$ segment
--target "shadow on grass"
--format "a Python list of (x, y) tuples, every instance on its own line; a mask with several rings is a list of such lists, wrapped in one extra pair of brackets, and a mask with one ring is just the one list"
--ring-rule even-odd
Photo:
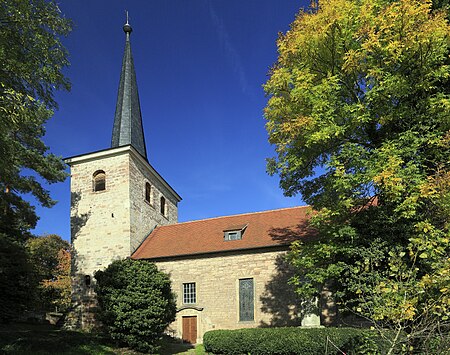
[[(62, 330), (55, 326), (47, 325), (20, 323), (6, 325), (0, 324), (0, 354), (26, 355), (31, 354), (35, 355), (54, 354), (78, 355), (97, 354), (105, 355), (110, 354), (142, 354), (126, 348), (119, 348), (105, 337), (100, 335), (71, 331)], [(166, 355), (183, 354), (194, 354), (198, 355), (205, 354), (202, 346), (197, 346), (195, 349), (193, 345), (179, 343), (165, 336), (161, 344), (160, 354)]]
[(0, 325), (0, 353), (3, 354), (67, 354), (116, 354), (116, 352), (106, 338), (98, 335), (88, 334), (72, 331), (67, 331), (61, 330), (56, 327), (48, 325), (22, 324), (11, 324), (7, 325)]
[(190, 344), (182, 343), (179, 341), (166, 336), (164, 336), (162, 341), (161, 344), (160, 353), (162, 354), (173, 355), (178, 354), (176, 355), (185, 354), (196, 354), (195, 349), (194, 351), (194, 346)]

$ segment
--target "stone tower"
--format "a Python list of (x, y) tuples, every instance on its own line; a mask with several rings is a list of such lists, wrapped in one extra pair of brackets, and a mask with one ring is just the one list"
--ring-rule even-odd
[(111, 148), (81, 155), (70, 157), (65, 159), (71, 170), (71, 239), (73, 251), (72, 264), (74, 310), (69, 321), (75, 327), (87, 328), (94, 325), (92, 307), (95, 307), (95, 299), (92, 287), (94, 272), (108, 266), (113, 260), (126, 258), (131, 255), (147, 236), (156, 226), (177, 223), (177, 205), (182, 199), (148, 162), (135, 72), (131, 49), (130, 36), (132, 29), (128, 22), (123, 27), (126, 39), (112, 134)]

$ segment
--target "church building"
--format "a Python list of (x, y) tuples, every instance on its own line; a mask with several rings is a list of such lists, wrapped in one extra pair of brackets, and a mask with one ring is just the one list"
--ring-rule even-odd
[(284, 257), (292, 241), (310, 237), (311, 233), (307, 226), (309, 208), (305, 206), (221, 217), (178, 223), (177, 209), (181, 198), (178, 194), (150, 163), (147, 156), (136, 77), (130, 43), (131, 27), (127, 22), (124, 27), (126, 39), (110, 148), (64, 159), (71, 169), (71, 238), (73, 249), (73, 299), (75, 308), (74, 325), (86, 329), (94, 324), (93, 313), (95, 301), (93, 272), (106, 268), (112, 261), (129, 257), (154, 262), (160, 270), (170, 274), (173, 290), (177, 296), (177, 317), (166, 332), (191, 343), (201, 342), (204, 333), (209, 330), (251, 327), (297, 325), (301, 318), (303, 325), (317, 325), (320, 318), (315, 314), (299, 318), (298, 300), (287, 282), (291, 274)]

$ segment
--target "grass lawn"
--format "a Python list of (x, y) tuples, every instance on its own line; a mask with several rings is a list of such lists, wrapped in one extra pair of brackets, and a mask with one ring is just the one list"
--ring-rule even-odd
[[(119, 348), (115, 346), (104, 337), (97, 335), (73, 331), (65, 331), (50, 325), (42, 325), (17, 323), (19, 324), (0, 325), (0, 354), (13, 354), (17, 355), (36, 354), (75, 354), (79, 355), (88, 354), (141, 354), (125, 348)], [(202, 344), (195, 347), (183, 344), (171, 342), (164, 338), (161, 349), (160, 354), (164, 355), (177, 354), (181, 354), (200, 355), (205, 354)]]

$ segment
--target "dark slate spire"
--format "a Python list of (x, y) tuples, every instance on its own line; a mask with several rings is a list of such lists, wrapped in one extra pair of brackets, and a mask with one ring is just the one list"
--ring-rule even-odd
[(128, 13), (127, 15), (127, 22), (123, 28), (126, 35), (126, 41), (119, 86), (116, 107), (113, 130), (111, 145), (112, 148), (131, 144), (146, 160), (147, 158), (146, 149), (142, 121), (138, 91), (133, 59), (131, 51), (130, 36), (132, 29), (128, 22)]

